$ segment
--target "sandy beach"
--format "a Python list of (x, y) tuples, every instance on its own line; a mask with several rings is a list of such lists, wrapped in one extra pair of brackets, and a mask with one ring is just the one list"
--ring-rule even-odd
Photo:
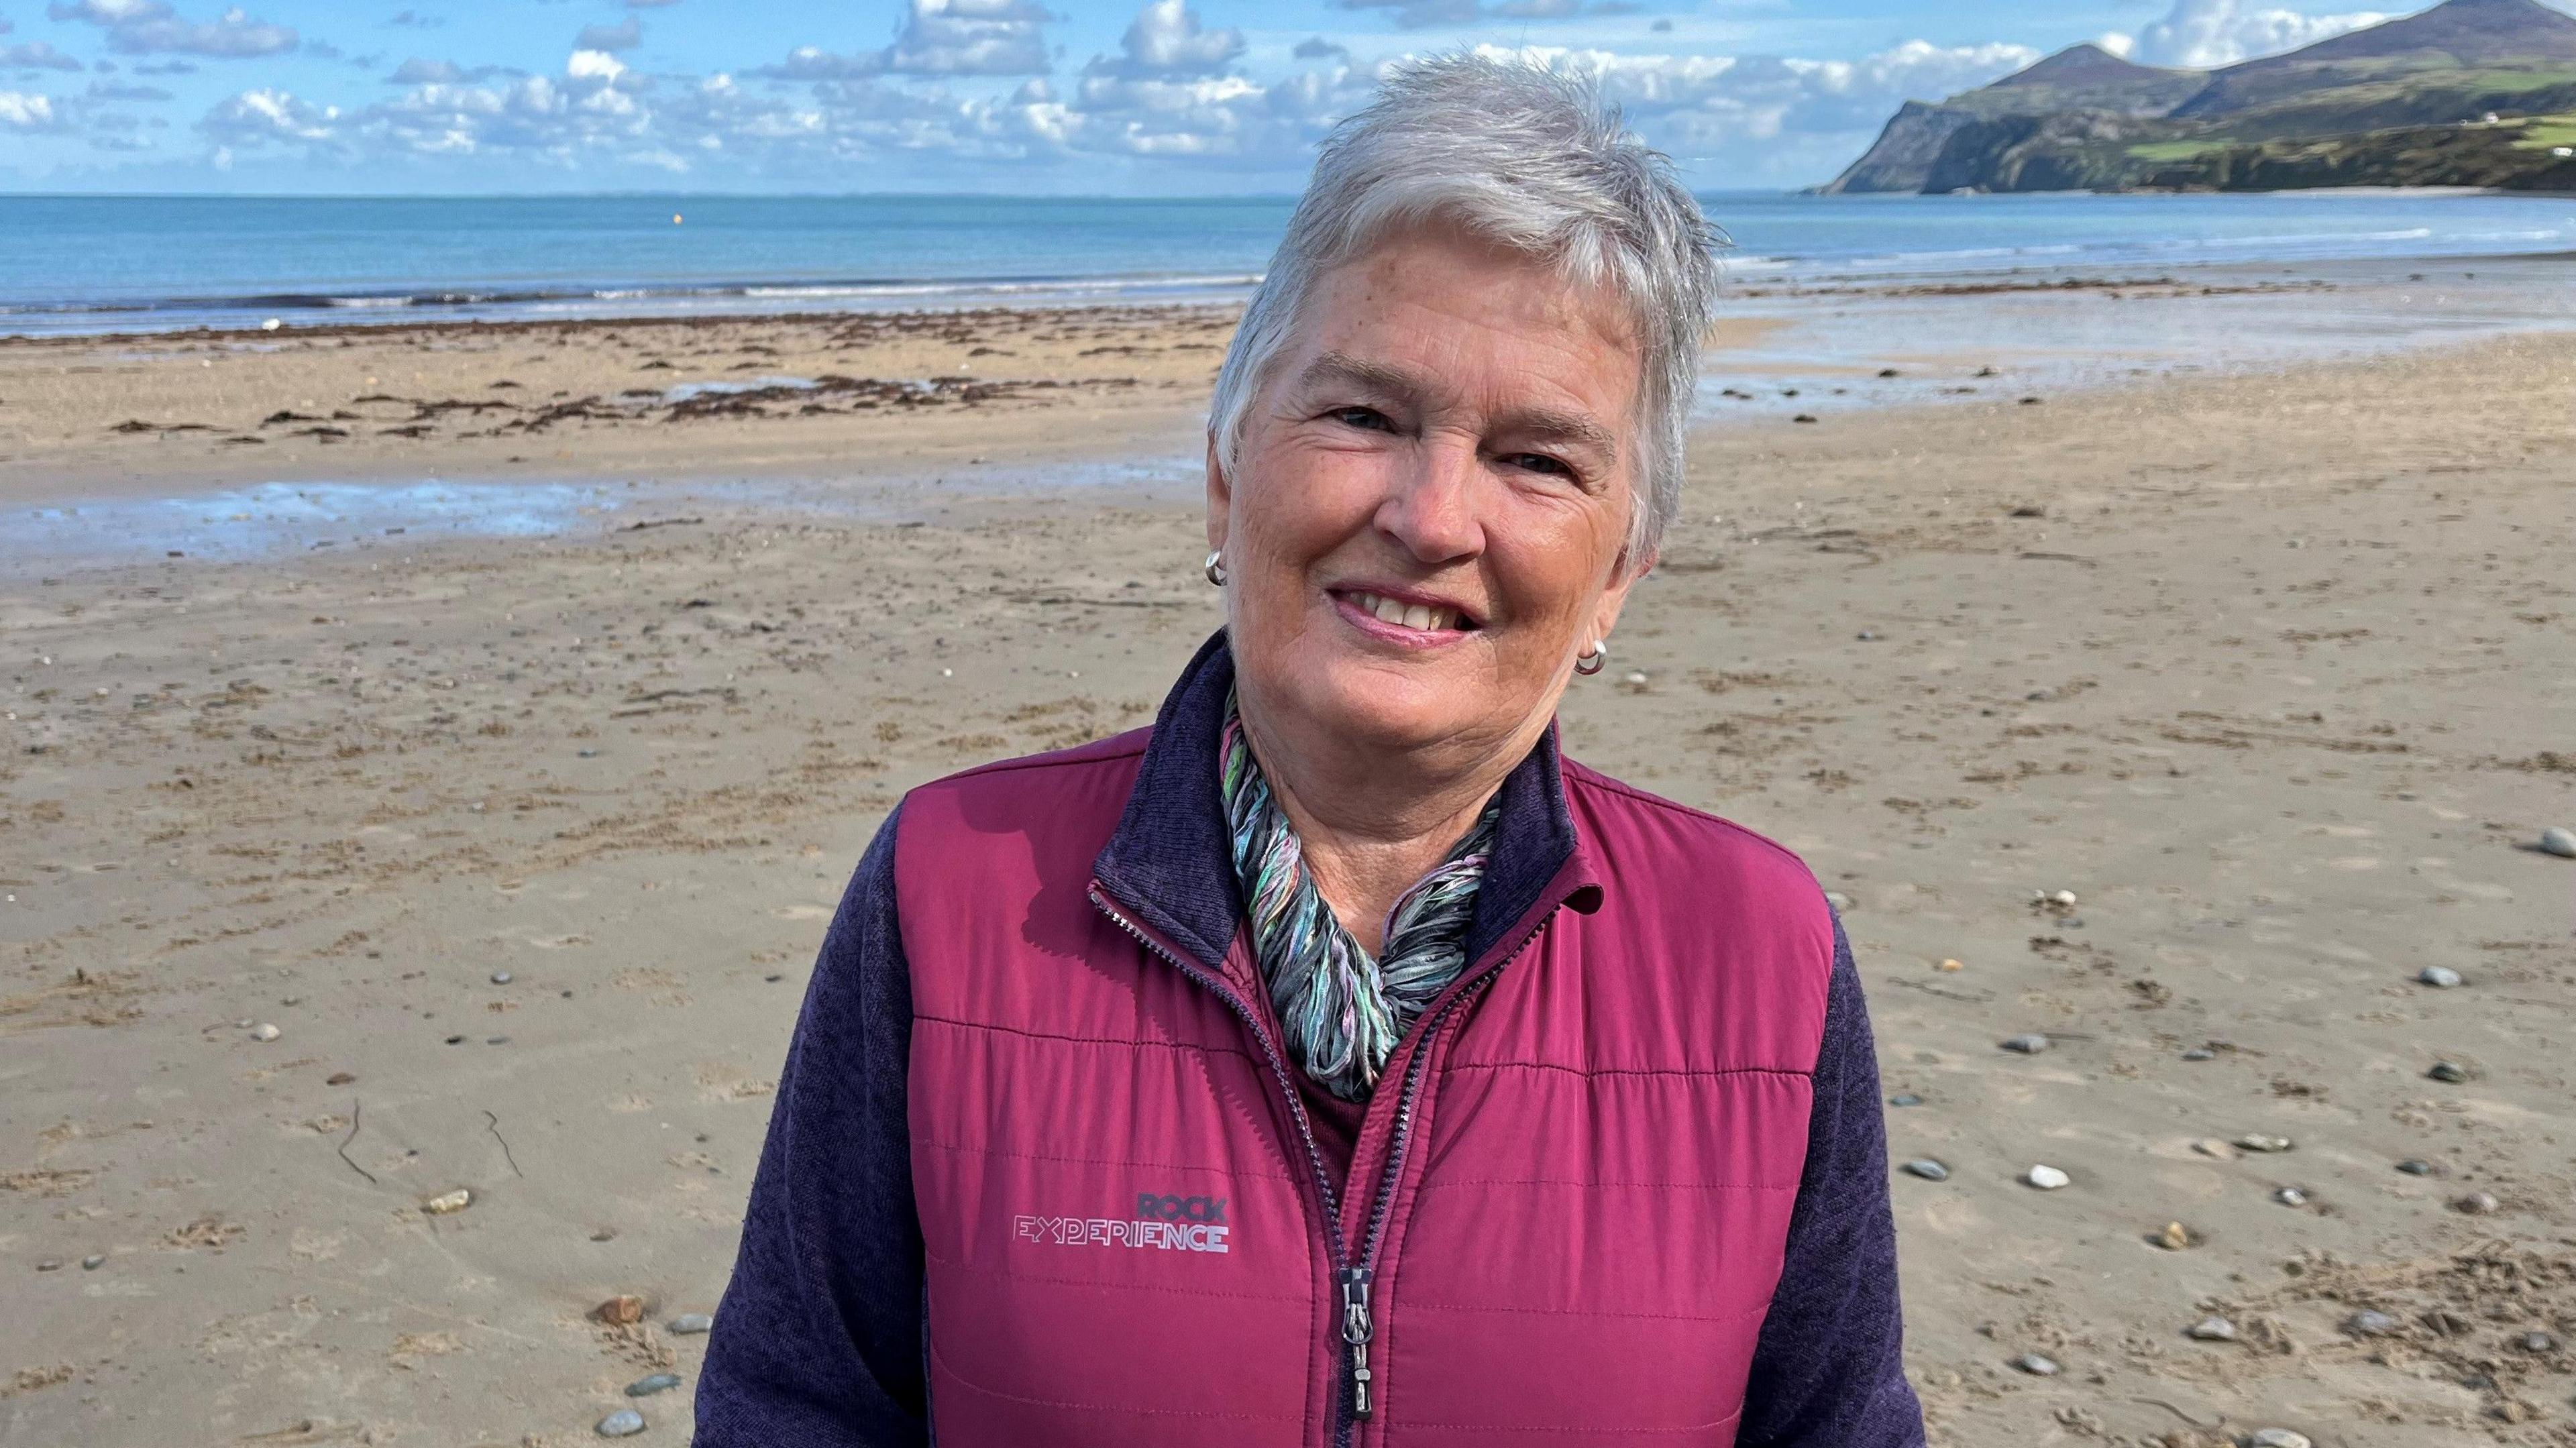
[[(904, 788), (960, 767), (1136, 727), (1217, 618), (1188, 467), (1230, 312), (1146, 308), (0, 340), (0, 529), (79, 503), (214, 496), (251, 484), (552, 481), (618, 490), (523, 538), (364, 529), (209, 555), (147, 538), (116, 560), (0, 552), (0, 1282), (0, 1445), (574, 1445), (610, 1410), (637, 1407), (650, 1444), (685, 1443), (701, 1338), (668, 1324), (718, 1307), (783, 1048), (822, 928), (865, 841)], [(1844, 900), (1881, 1047), (1914, 1373), (1938, 1443), (2217, 1446), (2278, 1426), (2334, 1448), (2576, 1443), (2576, 864), (2532, 848), (2544, 826), (2576, 824), (2576, 338), (2563, 334), (2080, 391), (2025, 389), (2009, 371), (1938, 404), (1719, 417), (1696, 436), (1685, 513), (1626, 613), (1614, 670), (1568, 694), (1567, 747), (1595, 766), (1781, 839)], [(1116, 486), (1047, 486), (1049, 477), (1142, 459)], [(1719, 337), (1711, 382), (1765, 324)], [(661, 1370), (680, 1388), (634, 1399), (623, 1388)], [(595, 1314), (630, 1293), (640, 1321)]]

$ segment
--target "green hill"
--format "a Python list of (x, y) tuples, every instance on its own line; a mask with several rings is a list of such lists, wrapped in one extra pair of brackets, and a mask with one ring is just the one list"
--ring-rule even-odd
[(1866, 154), (1823, 190), (1828, 192), (2017, 191), (2077, 189), (2266, 189), (2342, 185), (2440, 185), (2576, 190), (2576, 156), (2559, 154), (2568, 115), (2576, 115), (2576, 19), (2529, 0), (2450, 0), (2430, 10), (2277, 55), (2207, 72), (2139, 66), (2091, 45), (2072, 46), (1994, 84), (1935, 103), (1907, 102)]

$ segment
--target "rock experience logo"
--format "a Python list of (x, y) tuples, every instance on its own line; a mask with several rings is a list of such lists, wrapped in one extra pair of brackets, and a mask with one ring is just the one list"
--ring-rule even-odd
[(1184, 1196), (1146, 1191), (1136, 1194), (1132, 1217), (1125, 1219), (1018, 1215), (1013, 1218), (1014, 1238), (1035, 1243), (1072, 1247), (1103, 1247), (1215, 1253), (1229, 1253), (1226, 1197)]

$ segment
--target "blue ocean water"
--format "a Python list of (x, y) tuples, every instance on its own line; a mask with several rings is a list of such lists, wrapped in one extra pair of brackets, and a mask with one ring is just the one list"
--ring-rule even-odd
[[(792, 311), (1236, 298), (1258, 278), (1290, 209), (1286, 198), (1140, 200), (980, 197), (819, 197), (277, 198), (0, 196), (0, 332), (51, 333), (406, 320)], [(2255, 195), (1838, 197), (1720, 192), (1703, 200), (1733, 239), (1737, 274), (1876, 278), (2248, 262), (2493, 256), (2576, 250), (2576, 201), (2562, 197), (2337, 191)]]

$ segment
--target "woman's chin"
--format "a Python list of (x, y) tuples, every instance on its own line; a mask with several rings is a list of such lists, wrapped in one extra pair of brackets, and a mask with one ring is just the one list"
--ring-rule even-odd
[(1334, 660), (1291, 686), (1300, 711), (1336, 735), (1385, 748), (1409, 748), (1451, 741), (1491, 716), (1484, 699), (1491, 682), (1482, 671), (1460, 667), (1467, 660), (1432, 657), (1389, 659), (1379, 655)]

